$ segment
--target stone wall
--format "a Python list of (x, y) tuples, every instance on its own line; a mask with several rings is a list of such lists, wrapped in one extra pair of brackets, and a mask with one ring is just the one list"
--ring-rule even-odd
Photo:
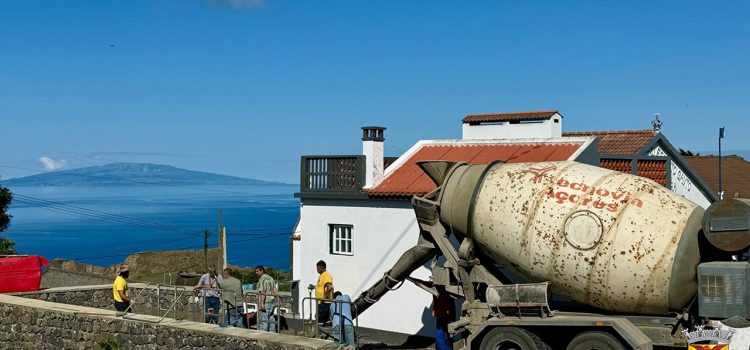
[[(34, 292), (16, 293), (15, 295), (27, 298), (79, 306), (83, 306), (110, 310), (114, 310), (112, 286), (108, 284), (88, 286), (52, 288)], [(163, 316), (175, 299), (175, 287), (167, 287), (161, 288), (138, 283), (130, 283), (129, 288), (129, 293), (132, 299), (138, 296), (133, 307), (134, 311), (140, 314)], [(177, 296), (181, 296), (175, 306), (177, 318), (198, 321), (203, 318), (200, 306), (195, 304), (191, 303), (192, 287), (178, 287)], [(168, 317), (174, 318), (174, 312), (169, 312)]]
[(80, 263), (70, 260), (54, 259), (46, 268), (46, 272), (42, 275), (41, 288), (49, 288), (71, 286), (96, 285), (110, 283), (116, 275), (114, 267), (101, 267), (93, 265)]
[[(134, 313), (162, 316), (167, 315), (167, 317), (194, 321), (202, 321), (204, 317), (202, 310), (202, 305), (193, 303), (192, 293), (193, 287), (173, 286), (157, 286), (140, 283), (129, 283), (129, 294), (135, 302), (133, 306)], [(14, 295), (26, 298), (80, 306), (92, 307), (102, 309), (114, 310), (112, 284), (53, 288), (33, 292), (15, 293)], [(291, 295), (287, 292), (280, 292), (282, 302), (281, 307), (291, 309)], [(258, 300), (252, 296), (248, 296), (245, 300), (251, 303)], [(167, 314), (167, 311), (175, 300), (176, 296), (178, 298), (174, 308)], [(290, 314), (285, 317), (294, 318)]]
[(105, 277), (87, 273), (81, 272), (63, 270), (63, 269), (52, 267), (48, 267), (47, 271), (42, 276), (40, 288), (49, 288), (71, 286), (98, 285), (109, 283), (112, 278)]
[(33, 299), (7, 295), (0, 295), (0, 349), (99, 349), (98, 343), (106, 339), (111, 339), (125, 349), (182, 349), (189, 350), (222, 348), (227, 349), (282, 349), (286, 350), (307, 349), (334, 349), (333, 343), (329, 341), (229, 327), (223, 328), (213, 325), (189, 321), (180, 321), (145, 315), (129, 315), (125, 318), (116, 316), (116, 311), (55, 303)]

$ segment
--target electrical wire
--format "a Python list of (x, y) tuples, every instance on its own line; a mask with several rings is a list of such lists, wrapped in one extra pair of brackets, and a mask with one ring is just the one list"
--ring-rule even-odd
[(44, 207), (55, 208), (59, 208), (67, 211), (97, 216), (110, 220), (117, 220), (124, 223), (125, 222), (136, 225), (145, 225), (153, 228), (157, 228), (171, 231), (194, 234), (194, 231), (183, 227), (163, 224), (156, 222), (144, 220), (116, 214), (109, 213), (72, 205), (28, 196), (22, 195), (15, 195), (16, 199), (33, 203)]
[[(100, 215), (102, 212), (56, 202), (43, 200), (21, 195), (17, 200), (24, 203), (41, 206), (53, 210), (65, 213), (95, 218), (119, 223), (163, 230), (165, 225), (144, 225), (143, 222), (152, 223), (144, 220), (136, 219), (132, 219), (136, 221), (120, 220), (120, 216), (107, 213), (103, 213), (108, 215)], [(152, 244), (136, 246), (130, 246), (126, 249), (116, 250), (113, 252), (125, 252), (122, 254), (118, 254), (102, 256), (86, 257), (81, 259), (90, 258), (88, 259), (116, 256), (121, 256), (130, 255), (133, 250), (139, 250), (163, 244), (176, 242), (184, 240), (189, 238), (184, 237), (180, 238), (158, 241), (148, 240), (132, 241), (128, 244), (145, 242), (149, 242)], [(276, 236), (287, 235), (292, 229), (280, 228), (275, 228), (271, 229), (265, 229), (245, 230), (245, 232), (256, 232), (254, 233), (235, 233), (231, 230), (231, 235), (248, 236), (252, 236), (251, 238), (235, 241), (238, 242), (262, 238), (268, 236)], [(185, 233), (186, 231), (182, 230), (168, 230), (174, 232)], [(96, 213), (94, 214), (90, 213), (89, 211)], [(192, 231), (187, 231), (188, 233), (192, 233)]]
[(250, 241), (258, 239), (269, 238), (277, 237), (286, 236), (290, 235), (290, 233), (275, 233), (273, 234), (259, 235), (255, 237), (236, 240), (227, 241), (227, 243), (236, 243), (241, 242)]
[[(288, 235), (288, 233), (278, 234), (280, 233), (270, 233), (268, 234), (262, 234), (255, 237), (248, 238), (236, 240), (227, 241), (227, 244), (231, 243), (235, 243), (265, 239), (278, 237)], [(74, 258), (70, 260), (80, 261), (81, 260), (89, 260), (114, 257), (128, 256), (133, 254), (131, 251), (130, 253), (114, 254), (99, 255), (80, 257)], [(148, 251), (151, 252), (159, 252), (179, 250), (189, 250), (200, 249), (204, 248), (204, 245), (194, 245), (196, 246), (191, 246), (158, 250)], [(218, 248), (218, 244), (213, 244), (208, 246), (209, 249)]]
[[(129, 253), (113, 254), (109, 254), (89, 256), (80, 257), (69, 259), (72, 260), (78, 261), (83, 260), (89, 260), (105, 258), (116, 257), (128, 256), (134, 254), (134, 252), (127, 252)], [(155, 250), (148, 251), (149, 253), (156, 252), (160, 252), (180, 250), (188, 250), (203, 249), (205, 245), (196, 245), (192, 246), (186, 246), (167, 249)], [(212, 245), (208, 245), (208, 249), (218, 248), (218, 244), (214, 244)]]
[[(287, 232), (280, 233), (276, 232), (274, 233), (256, 234), (252, 235), (253, 237), (245, 239), (229, 241), (226, 243), (233, 243), (266, 238), (270, 238), (288, 235)], [(147, 248), (154, 245), (150, 245), (139, 247), (132, 247), (110, 251), (110, 253), (115, 252), (128, 252), (120, 255), (114, 255), (117, 256), (130, 255), (134, 249), (139, 248)], [(196, 249), (203, 248), (203, 244), (199, 246), (184, 248), (187, 249)], [(184, 240), (184, 238), (179, 239), (160, 242), (163, 243), (167, 243), (176, 241), (180, 240)], [(173, 248), (175, 249), (156, 250), (159, 251), (163, 251), (178, 250), (182, 248)], [(76, 258), (72, 260), (89, 258), (91, 257), (85, 257), (83, 258)], [(213, 245), (209, 247), (215, 247)], [(98, 255), (93, 257), (99, 257)], [(216, 247), (219, 245), (215, 245)]]
[(255, 231), (251, 233), (252, 232), (240, 232), (233, 230), (227, 230), (227, 235), (231, 234), (233, 236), (252, 236), (256, 235), (260, 233), (277, 233), (290, 234), (293, 230), (293, 228), (285, 228), (281, 229), (271, 229)]
[[(93, 218), (101, 220), (134, 226), (139, 226), (153, 229), (170, 231), (182, 234), (194, 234), (194, 232), (185, 230), (172, 226), (155, 223), (143, 220), (130, 218), (122, 216), (91, 210), (85, 208), (68, 205), (62, 203), (43, 200), (27, 196), (20, 195), (15, 199), (19, 202), (44, 207), (44, 208), (68, 214)], [(143, 246), (134, 246), (128, 250), (148, 248), (153, 246), (181, 241), (187, 239), (187, 237), (181, 237), (164, 240), (154, 241), (153, 239), (133, 241), (129, 242), (130, 244), (137, 243), (149, 242), (150, 244)], [(121, 220), (125, 218), (129, 220)], [(178, 230), (172, 229), (178, 228)]]
[[(68, 214), (81, 216), (128, 225), (150, 228), (164, 231), (202, 236), (204, 234), (182, 227), (164, 224), (86, 208), (49, 200), (14, 193), (14, 200), (18, 202)], [(257, 229), (240, 229), (230, 231), (232, 236), (246, 236), (251, 238), (230, 241), (226, 243), (235, 243), (282, 236), (289, 234), (294, 228), (261, 228)], [(115, 179), (140, 184), (177, 187), (224, 193), (251, 195), (256, 194), (207, 188), (172, 184), (160, 184), (140, 181), (114, 176), (100, 176), (63, 172), (67, 175), (71, 175), (104, 179)], [(180, 238), (155, 242), (151, 240), (133, 241), (128, 243), (149, 242), (153, 243), (146, 246), (135, 247), (115, 251), (127, 251), (129, 253), (92, 256), (76, 258), (72, 260), (88, 260), (100, 258), (125, 256), (130, 255), (133, 249), (140, 248), (147, 248), (159, 244), (170, 243), (187, 239), (185, 236)], [(157, 252), (190, 249), (197, 249), (205, 247), (203, 245), (189, 247), (155, 250)], [(3, 165), (0, 167), (29, 170), (40, 173), (44, 173), (35, 169)], [(215, 248), (217, 246), (213, 245), (209, 247)]]
[(40, 206), (51, 209), (84, 216), (98, 218), (104, 220), (116, 222), (129, 225), (146, 227), (179, 233), (198, 235), (202, 235), (202, 232), (198, 232), (182, 227), (163, 224), (156, 222), (139, 219), (126, 216), (108, 213), (100, 211), (53, 201), (18, 194), (14, 194), (14, 199), (20, 202)]
[(139, 226), (148, 228), (157, 229), (184, 234), (185, 232), (180, 231), (166, 230), (156, 227), (146, 225), (138, 224), (134, 224), (130, 222), (117, 220), (111, 218), (103, 217), (83, 212), (74, 211), (69, 209), (62, 208), (56, 207), (45, 207), (43, 203), (35, 202), (34, 201), (18, 200), (18, 202), (27, 204), (35, 206), (39, 206), (50, 210), (57, 211), (62, 213), (81, 216), (122, 224), (133, 226)]

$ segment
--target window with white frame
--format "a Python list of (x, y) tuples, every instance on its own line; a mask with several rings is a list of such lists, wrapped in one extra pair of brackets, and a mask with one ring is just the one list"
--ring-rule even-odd
[(329, 232), (330, 254), (353, 255), (353, 249), (352, 245), (353, 241), (352, 236), (352, 225), (333, 224), (329, 224)]

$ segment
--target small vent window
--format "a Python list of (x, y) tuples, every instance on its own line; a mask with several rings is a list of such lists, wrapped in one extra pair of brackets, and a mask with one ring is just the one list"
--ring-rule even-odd
[(352, 233), (353, 225), (329, 224), (329, 236), (330, 252), (331, 254), (348, 255), (353, 255), (353, 238)]
[(700, 281), (700, 291), (704, 298), (721, 297), (725, 297), (725, 290), (724, 277), (716, 275), (702, 275)]

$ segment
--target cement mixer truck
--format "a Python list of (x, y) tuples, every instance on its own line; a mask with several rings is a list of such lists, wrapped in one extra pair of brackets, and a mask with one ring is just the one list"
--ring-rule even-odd
[[(407, 279), (436, 296), (439, 288), (462, 302), (460, 317), (448, 326), (449, 333), (461, 338), (465, 349), (604, 349), (686, 348), (688, 341), (699, 339), (709, 342), (707, 334), (728, 338), (727, 332), (711, 331), (711, 320), (731, 319), (742, 324), (750, 315), (748, 296), (750, 269), (747, 252), (750, 245), (750, 202), (734, 199), (717, 202), (706, 210), (649, 179), (574, 162), (561, 162), (472, 165), (440, 161), (418, 163), (438, 187), (432, 192), (411, 199), (420, 228), (417, 245), (405, 252), (388, 272), (354, 301), (359, 315)], [(410, 277), (412, 270), (429, 265), (432, 270), (432, 280), (424, 281)]]

